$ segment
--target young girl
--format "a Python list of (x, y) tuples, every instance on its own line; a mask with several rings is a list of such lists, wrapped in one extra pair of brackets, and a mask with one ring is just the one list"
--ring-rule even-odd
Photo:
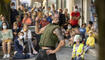
[(93, 32), (91, 30), (89, 33), (89, 37), (87, 39), (85, 48), (85, 52), (89, 51), (88, 50), (88, 49), (96, 47), (95, 46), (95, 39), (93, 35)]
[(74, 36), (78, 39), (74, 40), (76, 41), (76, 44), (74, 44), (72, 54), (72, 60), (83, 60), (84, 58), (84, 44), (80, 43), (81, 38), (82, 39), (80, 35), (76, 35)]

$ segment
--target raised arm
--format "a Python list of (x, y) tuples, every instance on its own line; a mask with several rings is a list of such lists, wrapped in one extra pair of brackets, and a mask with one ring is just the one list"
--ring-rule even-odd
[(35, 33), (38, 34), (42, 34), (46, 27), (46, 26), (40, 29), (39, 28), (39, 21), (38, 23), (39, 18), (37, 17), (35, 20)]

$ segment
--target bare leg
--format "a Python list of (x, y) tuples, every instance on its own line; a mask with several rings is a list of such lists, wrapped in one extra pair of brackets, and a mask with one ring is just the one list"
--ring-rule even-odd
[(6, 42), (2, 42), (2, 49), (4, 54), (6, 54)]
[(11, 42), (8, 42), (8, 54), (10, 54), (11, 48)]

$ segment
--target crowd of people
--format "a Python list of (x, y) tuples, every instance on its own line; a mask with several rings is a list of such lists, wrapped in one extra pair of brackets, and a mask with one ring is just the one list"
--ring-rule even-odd
[[(31, 33), (33, 32), (28, 28), (31, 26), (35, 26), (36, 29), (37, 22), (39, 23), (38, 27), (41, 28), (48, 26), (47, 27), (53, 23), (54, 24), (53, 22), (57, 22), (52, 20), (56, 19), (59, 19), (58, 24), (60, 27), (61, 32), (64, 38), (65, 43), (65, 47), (68, 47), (73, 48), (72, 56), (72, 60), (79, 59), (84, 59), (84, 54), (89, 50), (87, 49), (95, 48), (95, 42), (97, 41), (98, 29), (97, 31), (96, 21), (90, 21), (87, 23), (83, 23), (81, 27), (79, 24), (79, 21), (81, 17), (80, 12), (78, 10), (78, 6), (75, 6), (75, 7), (74, 11), (69, 14), (68, 11), (68, 9), (60, 9), (56, 10), (54, 5), (53, 3), (51, 7), (47, 7), (47, 9), (44, 8), (46, 7), (42, 7), (36, 8), (36, 7), (29, 9), (24, 6), (25, 5), (20, 5), (18, 9), (15, 9), (15, 4), (12, 2), (10, 6), (11, 8), (11, 12), (10, 21), (12, 22), (7, 22), (9, 21), (5, 19), (7, 18), (1, 14), (0, 17), (0, 39), (2, 47), (3, 55), (4, 55), (3, 58), (9, 58), (11, 56), (10, 53), (13, 48), (14, 54), (13, 58), (16, 59), (23, 59), (30, 58), (32, 55), (37, 54), (38, 54), (39, 51), (40, 50), (35, 47), (34, 40), (38, 40), (37, 39), (33, 39), (33, 34), (39, 35), (35, 29), (35, 33)], [(51, 33), (49, 32), (52, 30), (48, 30), (50, 29), (56, 28), (53, 26), (48, 29), (46, 27), (47, 32)], [(39, 44), (42, 45), (38, 41), (36, 45), (39, 46)], [(53, 39), (56, 36), (52, 36)], [(44, 35), (43, 33), (42, 37)], [(47, 36), (46, 33), (45, 35)], [(37, 20), (39, 21), (36, 21)], [(56, 23), (55, 24), (56, 26)], [(47, 38), (48, 40), (48, 37)], [(59, 41), (58, 42), (59, 44)]]

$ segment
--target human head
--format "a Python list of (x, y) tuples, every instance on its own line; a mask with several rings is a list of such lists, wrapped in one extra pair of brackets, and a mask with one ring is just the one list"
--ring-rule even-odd
[(17, 22), (14, 22), (13, 25), (13, 29), (17, 29), (18, 27), (18, 26)]
[(79, 43), (80, 43), (80, 42), (82, 39), (80, 35), (75, 35), (74, 38), (74, 42)]
[(51, 7), (48, 7), (49, 12), (51, 9)]
[(64, 9), (63, 13), (66, 14), (68, 13), (68, 9), (66, 9), (68, 8)]
[(64, 11), (61, 9), (58, 10), (60, 14), (61, 13)]
[(80, 34), (79, 28), (77, 27), (75, 28), (74, 29), (76, 34)]
[(88, 26), (88, 27), (92, 27), (93, 23), (94, 22), (89, 21)]
[(68, 9), (67, 8), (63, 11), (68, 12)]
[(55, 14), (53, 17), (53, 19), (52, 23), (54, 23), (58, 24), (59, 22), (59, 14)]
[(11, 5), (11, 9), (15, 9), (15, 3), (13, 2), (11, 2), (10, 7)]
[(74, 11), (77, 12), (78, 10), (78, 6), (76, 4)]
[(24, 33), (23, 32), (19, 32), (18, 35), (19, 39), (23, 39), (24, 37)]
[(16, 16), (16, 21), (20, 21), (20, 16), (18, 16), (20, 15)]
[(28, 29), (28, 25), (24, 24), (23, 29), (25, 33)]
[(71, 24), (68, 24), (68, 29), (72, 29)]
[(2, 29), (7, 29), (8, 27), (6, 22), (3, 22), (2, 25)]
[(93, 31), (89, 31), (89, 36), (90, 38), (93, 34)]
[(24, 10), (24, 5), (22, 4), (19, 6), (20, 10)]
[(1, 18), (2, 21), (5, 21), (5, 17), (3, 15)]
[(28, 14), (26, 14), (28, 13), (24, 14), (24, 18), (28, 18)]
[(85, 22), (83, 25), (82, 23), (82, 27), (85, 28), (86, 26)]
[(31, 13), (30, 12), (27, 13), (29, 18), (30, 16), (31, 18)]

